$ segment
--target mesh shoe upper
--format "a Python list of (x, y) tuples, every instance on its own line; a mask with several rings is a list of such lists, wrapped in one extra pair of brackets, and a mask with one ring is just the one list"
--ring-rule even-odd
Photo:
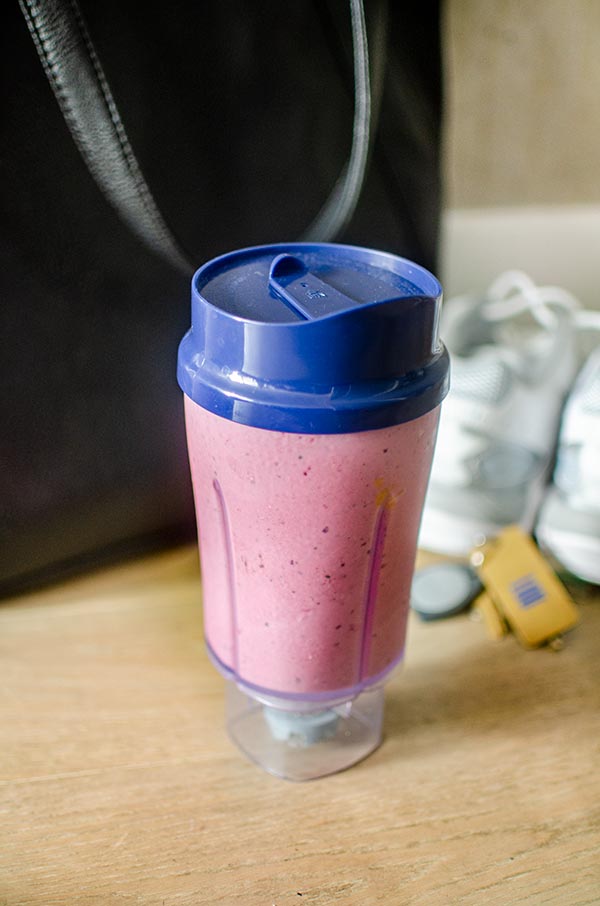
[(503, 526), (516, 521), (529, 530), (553, 453), (561, 405), (575, 372), (574, 312), (578, 303), (561, 289), (535, 286), (524, 274), (512, 273), (502, 275), (481, 299), (465, 297), (446, 303), (441, 332), (451, 354), (452, 372), (451, 390), (443, 406), (438, 437), (420, 539), (421, 546), (449, 553), (468, 553), (478, 534), (492, 535)]

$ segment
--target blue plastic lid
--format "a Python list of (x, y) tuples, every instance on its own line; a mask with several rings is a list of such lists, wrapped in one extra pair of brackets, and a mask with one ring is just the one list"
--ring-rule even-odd
[(413, 419), (436, 407), (448, 392), (448, 354), (437, 336), (442, 286), (427, 270), (409, 261), (387, 253), (336, 244), (291, 243), (256, 247), (228, 253), (203, 265), (192, 278), (192, 327), (179, 346), (178, 381), (184, 393), (199, 405), (226, 418), (256, 427), (299, 433), (343, 433), (381, 428)]

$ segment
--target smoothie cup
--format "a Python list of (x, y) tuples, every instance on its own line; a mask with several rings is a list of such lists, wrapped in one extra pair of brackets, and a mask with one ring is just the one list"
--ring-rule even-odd
[(180, 345), (178, 378), (185, 395), (186, 428), (196, 508), (203, 579), (205, 636), (210, 657), (228, 681), (226, 717), (229, 734), (248, 756), (273, 774), (297, 780), (310, 779), (348, 767), (375, 749), (382, 739), (383, 683), (402, 659), (419, 525), (432, 457), (440, 403), (448, 387), (448, 357), (436, 334), (442, 289), (436, 279), (420, 266), (390, 254), (341, 245), (298, 243), (257, 247), (227, 254), (199, 268), (192, 281), (192, 327)]

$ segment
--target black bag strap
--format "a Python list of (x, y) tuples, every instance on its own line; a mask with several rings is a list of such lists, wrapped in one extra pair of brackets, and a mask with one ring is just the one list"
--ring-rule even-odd
[(103, 193), (125, 222), (145, 243), (179, 269), (189, 272), (191, 267), (162, 216), (139, 166), (100, 62), (93, 45), (76, 0), (18, 0), (45, 72), (72, 136), (91, 174)]
[(354, 88), (354, 114), (352, 146), (349, 159), (325, 204), (303, 236), (308, 241), (327, 241), (335, 237), (351, 219), (359, 199), (366, 172), (370, 147), (371, 117), (371, 95), (369, 57), (367, 34), (363, 4), (362, 0), (350, 0), (353, 44)]
[[(125, 222), (146, 244), (180, 270), (189, 272), (193, 267), (165, 222), (142, 172), (130, 142), (109, 85), (76, 0), (18, 0), (45, 72), (68, 127), (85, 163), (100, 189)], [(330, 195), (303, 238), (312, 241), (328, 241), (335, 238), (352, 217), (359, 199), (367, 168), (372, 128), (371, 91), (367, 31), (362, 0), (350, 0), (353, 47), (354, 82), (354, 115), (352, 145), (349, 158)], [(378, 32), (386, 16), (386, 3), (381, 1), (377, 8)]]

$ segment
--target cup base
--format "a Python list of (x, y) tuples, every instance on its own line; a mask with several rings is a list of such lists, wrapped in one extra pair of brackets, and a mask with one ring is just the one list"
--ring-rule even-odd
[(384, 688), (380, 686), (364, 691), (351, 700), (329, 706), (325, 703), (282, 702), (277, 706), (259, 701), (244, 691), (233, 681), (228, 681), (226, 699), (226, 724), (231, 739), (248, 758), (271, 774), (291, 781), (306, 781), (338, 772), (355, 764), (371, 753), (381, 744), (384, 706)]

